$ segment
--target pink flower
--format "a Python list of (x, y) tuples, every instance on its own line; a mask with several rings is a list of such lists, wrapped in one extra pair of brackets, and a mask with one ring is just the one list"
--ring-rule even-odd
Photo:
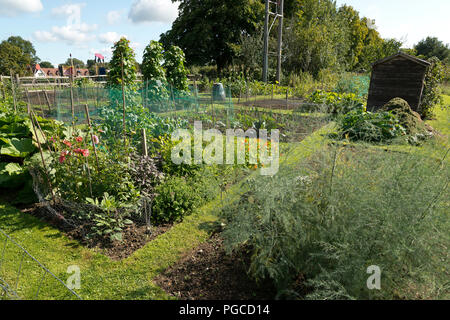
[(95, 145), (99, 144), (99, 137), (95, 135), (93, 135), (93, 141)]
[(72, 147), (72, 145), (69, 141), (65, 140), (64, 139), (63, 144), (64, 144), (69, 147)]
[(64, 156), (60, 156), (59, 159), (59, 163), (62, 164), (65, 160), (66, 158)]

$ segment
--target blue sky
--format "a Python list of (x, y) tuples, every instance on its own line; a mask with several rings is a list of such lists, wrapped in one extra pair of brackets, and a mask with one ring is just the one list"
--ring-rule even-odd
[[(80, 0), (0, 0), (0, 41), (12, 35), (18, 35), (33, 42), (39, 57), (56, 65), (67, 60), (71, 52), (75, 57), (85, 61), (98, 53), (104, 54), (108, 60), (111, 56), (111, 45), (123, 35), (127, 36), (135, 49), (138, 61), (141, 61), (144, 48), (152, 40), (158, 40), (161, 33), (168, 30), (177, 15), (177, 5), (168, 0)], [(337, 0), (338, 5), (349, 4), (356, 8), (361, 14), (375, 20), (379, 31), (383, 37), (395, 38), (405, 40), (406, 46), (410, 46), (429, 35), (438, 37), (446, 43), (450, 43), (450, 25), (448, 15), (450, 11), (450, 0), (430, 0), (426, 1), (406, 0)]]

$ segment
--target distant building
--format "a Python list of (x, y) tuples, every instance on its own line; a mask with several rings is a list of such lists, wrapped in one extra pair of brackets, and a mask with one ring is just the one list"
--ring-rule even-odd
[(44, 71), (42, 69), (39, 64), (36, 64), (34, 67), (33, 71), (33, 75), (35, 78), (39, 78), (46, 77), (46, 75)]
[(75, 77), (85, 76), (89, 76), (89, 70), (84, 68), (83, 69), (79, 68), (73, 68), (72, 70), (72, 67), (60, 66), (59, 69), (59, 73), (63, 75), (63, 76), (67, 76), (69, 77), (73, 75)]
[[(54, 77), (63, 76), (70, 77), (72, 74), (72, 67), (69, 67), (61, 66), (58, 68), (41, 68), (39, 64), (36, 64), (33, 69), (33, 76), (36, 78)], [(82, 68), (74, 68), (75, 70), (74, 77), (80, 77), (89, 76), (90, 74), (88, 69)]]
[(49, 77), (55, 77), (60, 76), (59, 69), (57, 68), (42, 68), (42, 70), (48, 78)]

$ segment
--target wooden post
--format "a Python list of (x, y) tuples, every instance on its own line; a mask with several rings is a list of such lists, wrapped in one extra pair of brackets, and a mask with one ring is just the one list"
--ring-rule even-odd
[(12, 92), (13, 97), (13, 101), (14, 109), (15, 113), (17, 113), (17, 105), (15, 93), (15, 87), (13, 77), (14, 79), (13, 75), (13, 71), (11, 69), (10, 71), (10, 76)]
[(226, 113), (227, 121), (226, 120), (227, 129), (231, 127), (230, 126), (229, 115), (232, 103), (232, 95), (231, 88), (229, 85), (228, 89), (229, 97), (228, 101), (229, 101)]
[(32, 115), (31, 108), (29, 102), (28, 103), (28, 110), (30, 110), (29, 115), (33, 128), (38, 145), (38, 147), (40, 154), (42, 163), (47, 180), (54, 203), (56, 203), (56, 200), (51, 181), (49, 177), (49, 175), (45, 161), (45, 159), (43, 153), (42, 146), (40, 142), (39, 136), (37, 134), (36, 127), (34, 121), (38, 122), (37, 121), (36, 117)]
[(123, 55), (122, 53), (121, 68), (121, 79), (122, 93), (123, 111), (123, 129), (124, 143), (126, 147), (126, 101), (125, 97), (124, 78), (124, 66)]
[(146, 131), (144, 127), (142, 130), (142, 138), (143, 156), (148, 157), (148, 153), (147, 142)]
[(213, 122), (215, 126), (216, 121), (215, 116), (214, 103), (213, 90), (213, 86), (211, 86), (211, 100), (210, 98), (211, 104), (213, 118)]
[(42, 103), (38, 89), (36, 92), (37, 94), (39, 106), (40, 110), (42, 114), (42, 116), (44, 116), (44, 112), (42, 107)]
[(47, 91), (43, 90), (43, 91), (46, 101), (48, 108), (50, 114), (51, 112), (51, 106), (50, 101), (48, 96)]
[(289, 88), (287, 88), (286, 93), (286, 110), (288, 110), (288, 100), (289, 92)]
[(246, 100), (247, 104), (249, 100), (249, 90), (248, 83), (246, 80)]
[(27, 113), (30, 113), (31, 111), (31, 107), (29, 94), (28, 89), (25, 88), (25, 90), (27, 98)]
[(5, 97), (5, 94), (3, 79), (3, 75), (0, 75), (0, 82), (2, 94), (2, 99), (5, 99), (6, 95)]
[(90, 134), (93, 148), (95, 157), (96, 159), (97, 171), (100, 172), (99, 162), (98, 159), (97, 150), (93, 134), (91, 130), (92, 128), (89, 112), (88, 106), (86, 103), (85, 107), (85, 111), (89, 129)]

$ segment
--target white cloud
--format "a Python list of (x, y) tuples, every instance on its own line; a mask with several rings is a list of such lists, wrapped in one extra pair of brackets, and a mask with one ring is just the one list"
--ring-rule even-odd
[(43, 7), (41, 0), (0, 0), (0, 15), (13, 16), (23, 13), (32, 13), (42, 11)]
[(99, 35), (99, 41), (102, 43), (109, 44), (113, 44), (118, 41), (123, 37), (128, 37), (125, 35), (121, 35), (115, 32), (109, 32)]
[(58, 41), (57, 37), (55, 35), (50, 32), (46, 31), (35, 31), (34, 34), (35, 39), (41, 42), (54, 42)]
[(67, 22), (66, 26), (53, 26), (50, 31), (37, 31), (33, 34), (35, 39), (42, 42), (53, 42), (62, 41), (79, 46), (86, 46), (86, 43), (93, 40), (97, 37), (92, 33), (97, 29), (97, 25), (92, 25), (81, 22), (81, 11), (85, 4), (81, 3), (77, 4), (68, 4), (52, 9), (52, 14), (56, 16), (61, 16), (66, 18)]
[(52, 34), (60, 40), (66, 41), (66, 42), (78, 44), (94, 40), (97, 37), (91, 33), (97, 29), (97, 25), (89, 25), (85, 23), (81, 23), (80, 25), (69, 25), (60, 27), (56, 26), (52, 27)]
[(107, 23), (110, 25), (114, 25), (118, 23), (119, 23), (122, 18), (122, 16), (124, 12), (122, 11), (111, 11), (107, 13)]
[(169, 23), (175, 20), (178, 14), (178, 4), (174, 3), (170, 0), (135, 0), (133, 3), (128, 16), (131, 21), (135, 23), (152, 22), (162, 22)]

